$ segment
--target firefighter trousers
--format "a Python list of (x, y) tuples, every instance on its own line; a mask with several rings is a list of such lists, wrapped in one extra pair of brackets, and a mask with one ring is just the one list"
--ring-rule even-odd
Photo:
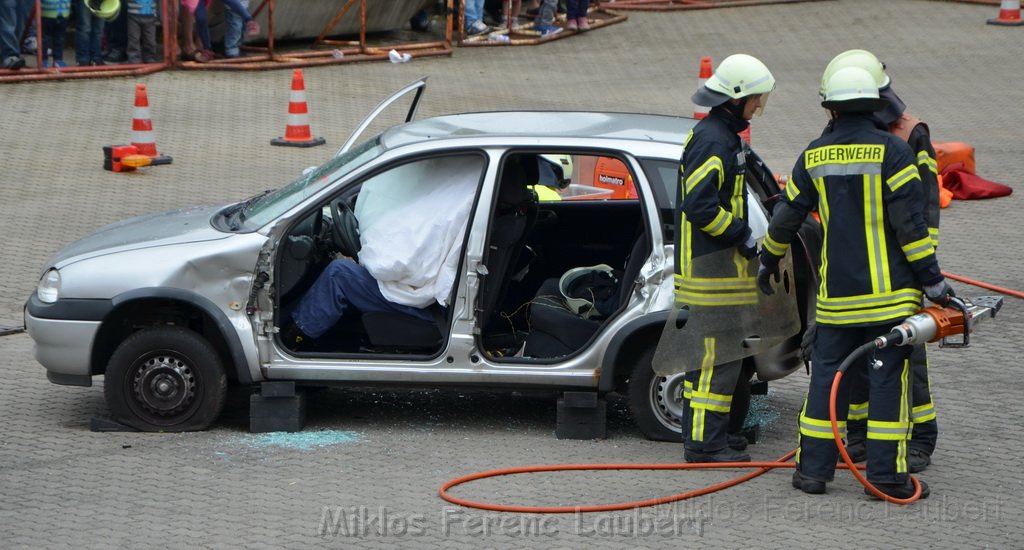
[[(871, 399), (867, 423), (867, 479), (873, 483), (902, 484), (907, 480), (907, 440), (910, 432), (909, 367), (909, 347), (894, 346), (871, 353), (853, 363), (845, 375), (837, 393), (836, 411), (848, 411), (850, 382), (846, 375), (866, 376)], [(864, 327), (837, 327), (818, 324), (812, 354), (812, 374), (807, 396), (799, 418), (799, 450), (797, 456), (798, 468), (803, 476), (814, 480), (829, 481), (833, 479), (838, 453), (829, 418), (830, 391), (836, 373), (843, 360), (861, 345), (889, 332), (896, 323), (878, 326)], [(846, 419), (838, 420), (841, 433), (845, 431)], [(878, 360), (877, 367), (868, 364)]]
[(728, 430), (732, 399), (742, 367), (742, 359), (718, 365), (709, 365), (697, 370), (687, 372), (685, 376), (683, 398), (682, 431), (684, 446), (687, 450), (702, 453), (714, 453), (727, 447), (727, 430)]
[[(926, 346), (922, 344), (913, 347), (910, 357), (912, 376), (912, 386), (911, 391), (912, 399), (911, 420), (913, 425), (910, 439), (908, 443), (909, 448), (921, 451), (929, 456), (934, 452), (938, 433), (935, 408), (931, 395)], [(847, 441), (851, 443), (864, 441), (866, 436), (869, 401), (868, 383), (866, 370), (862, 376), (852, 377), (850, 388), (850, 413), (848, 417)]]

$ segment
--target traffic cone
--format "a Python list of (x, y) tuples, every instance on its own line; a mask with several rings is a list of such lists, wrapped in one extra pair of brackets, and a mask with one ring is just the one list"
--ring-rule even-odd
[(308, 111), (304, 87), (304, 77), (301, 69), (294, 69), (288, 113), (288, 120), (284, 137), (271, 140), (272, 145), (303, 147), (310, 147), (324, 144), (325, 140), (321, 137), (313, 138), (310, 129)]
[(1021, 16), (1021, 4), (1020, 0), (1002, 0), (1000, 6), (998, 17), (995, 19), (990, 19), (986, 22), (991, 25), (1010, 26), (1020, 26), (1023, 24)]
[[(698, 89), (704, 86), (706, 82), (712, 75), (712, 61), (710, 57), (702, 57), (700, 61), (700, 65), (698, 81)], [(694, 108), (693, 118), (698, 119), (702, 119), (706, 117), (710, 110), (709, 107), (697, 105), (695, 103)]]
[(132, 124), (132, 132), (131, 145), (136, 147), (138, 154), (145, 155), (155, 160), (160, 164), (170, 164), (172, 160), (170, 156), (160, 155), (157, 151), (156, 143), (153, 131), (146, 86), (145, 84), (136, 84), (135, 99)]

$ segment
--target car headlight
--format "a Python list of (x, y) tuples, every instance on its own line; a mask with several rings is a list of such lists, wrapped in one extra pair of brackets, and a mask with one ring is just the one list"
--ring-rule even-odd
[(38, 284), (37, 289), (37, 296), (39, 300), (45, 303), (54, 303), (59, 299), (60, 293), (61, 278), (58, 269), (50, 269), (43, 275)]

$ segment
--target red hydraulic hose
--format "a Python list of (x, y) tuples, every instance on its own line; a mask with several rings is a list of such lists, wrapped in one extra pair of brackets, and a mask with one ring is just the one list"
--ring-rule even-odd
[(946, 272), (942, 272), (943, 276), (958, 281), (982, 288), (988, 289), (1015, 297), (1020, 299), (1024, 299), (1024, 292), (1016, 291), (1003, 287), (1002, 287), (960, 276)]
[(914, 494), (908, 498), (902, 499), (890, 496), (880, 491), (858, 471), (848, 453), (841, 437), (838, 427), (836, 409), (836, 402), (838, 390), (843, 373), (840, 369), (836, 374), (831, 388), (829, 402), (829, 409), (832, 432), (841, 456), (857, 480), (875, 496), (886, 501), (897, 504), (909, 504), (918, 500), (921, 494), (921, 484), (915, 476), (910, 476), (915, 489)]

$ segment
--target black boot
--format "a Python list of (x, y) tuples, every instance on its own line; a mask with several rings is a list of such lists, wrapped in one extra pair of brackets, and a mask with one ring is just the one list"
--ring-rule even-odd
[(907, 459), (908, 469), (910, 473), (918, 473), (925, 470), (930, 464), (930, 455), (921, 449), (910, 448)]
[(846, 443), (846, 450), (852, 461), (855, 463), (865, 462), (867, 453), (866, 448), (866, 440), (853, 440)]
[(794, 470), (792, 478), (792, 483), (793, 487), (799, 489), (804, 492), (810, 494), (824, 494), (826, 491), (826, 482), (812, 479), (803, 476), (799, 470)]
[[(891, 497), (902, 499), (910, 498), (914, 493), (915, 489), (912, 481), (909, 478), (904, 484), (887, 484), (875, 483), (874, 486), (880, 491)], [(930, 490), (927, 484), (922, 480), (918, 480), (921, 487), (920, 499), (929, 498)], [(878, 499), (866, 486), (864, 492), (868, 495)]]
[(729, 448), (739, 451), (745, 450), (748, 446), (748, 442), (747, 438), (742, 435), (738, 434), (727, 434), (727, 444)]
[(749, 454), (745, 453), (727, 447), (711, 453), (686, 449), (684, 451), (684, 457), (687, 463), (710, 463), (733, 462), (749, 462), (751, 459)]

